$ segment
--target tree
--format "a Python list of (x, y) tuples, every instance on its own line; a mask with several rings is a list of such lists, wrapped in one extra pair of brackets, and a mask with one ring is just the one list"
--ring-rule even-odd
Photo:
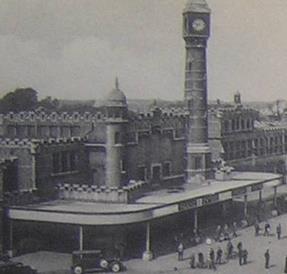
[(38, 102), (37, 93), (38, 92), (31, 88), (19, 88), (15, 90), (15, 91), (7, 93), (0, 101), (0, 112), (2, 113), (6, 113), (11, 111), (15, 112), (33, 110), (37, 107)]
[(47, 97), (43, 99), (40, 101), (39, 101), (38, 105), (39, 107), (43, 107), (46, 110), (52, 111), (56, 111), (57, 110), (59, 106), (59, 102), (58, 99), (54, 98), (54, 100), (51, 96), (47, 96)]

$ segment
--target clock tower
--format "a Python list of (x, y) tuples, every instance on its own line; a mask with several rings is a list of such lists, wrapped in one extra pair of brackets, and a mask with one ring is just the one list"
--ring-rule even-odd
[(188, 0), (183, 13), (183, 37), (185, 41), (186, 49), (185, 78), (185, 102), (189, 114), (187, 135), (186, 138), (186, 176), (187, 182), (192, 183), (200, 182), (211, 176), (211, 155), (208, 143), (208, 116), (207, 93), (207, 77), (206, 52), (207, 42), (210, 32), (210, 10), (205, 0)]

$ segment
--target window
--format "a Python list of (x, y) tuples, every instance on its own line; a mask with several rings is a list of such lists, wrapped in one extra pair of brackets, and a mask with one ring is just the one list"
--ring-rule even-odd
[(224, 131), (227, 132), (229, 131), (229, 122), (230, 121), (226, 120), (224, 122)]
[(68, 154), (67, 152), (63, 152), (62, 151), (61, 156), (62, 172), (66, 172), (68, 169)]
[(16, 137), (16, 127), (14, 126), (8, 125), (7, 128), (7, 133), (9, 138), (13, 138)]
[(121, 140), (120, 139), (120, 132), (115, 132), (115, 141), (114, 139), (115, 144), (120, 144)]
[(242, 119), (241, 122), (241, 129), (245, 129), (245, 120)]
[(145, 181), (147, 178), (146, 170), (147, 172), (147, 170), (145, 166), (141, 166), (137, 168), (137, 176), (138, 180), (140, 180)]
[(236, 128), (237, 130), (240, 129), (240, 119), (238, 117), (236, 120)]
[(166, 177), (170, 176), (171, 174), (171, 162), (165, 162), (163, 165), (163, 176)]
[(202, 158), (200, 156), (196, 156), (195, 158), (194, 156), (194, 168), (195, 170), (202, 169)]
[(127, 171), (127, 164), (126, 160), (121, 160), (120, 162), (121, 168), (121, 172), (124, 173)]
[(235, 130), (235, 120), (233, 118), (232, 123), (232, 130)]
[(71, 152), (70, 155), (70, 170), (75, 171), (73, 170), (77, 170), (76, 169), (77, 156), (75, 152)]
[(250, 129), (251, 125), (250, 124), (250, 120), (248, 118), (247, 123), (247, 129)]
[(35, 137), (35, 127), (33, 126), (28, 125), (27, 128), (27, 133), (28, 137)]
[(57, 152), (53, 153), (52, 158), (52, 173), (56, 174), (59, 173), (63, 173), (67, 172), (76, 171), (77, 170), (78, 158), (78, 154), (74, 151), (64, 151), (60, 152)]
[(59, 173), (60, 171), (60, 153), (54, 153), (52, 157), (53, 158), (52, 161), (52, 169), (53, 173)]

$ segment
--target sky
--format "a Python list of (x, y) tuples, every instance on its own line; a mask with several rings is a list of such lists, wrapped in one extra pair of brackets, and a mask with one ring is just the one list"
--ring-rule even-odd
[[(19, 87), (31, 87), (38, 90), (40, 99), (49, 96), (64, 99), (103, 99), (113, 87), (115, 76), (119, 77), (120, 87), (128, 98), (182, 100), (184, 92), (184, 66), (185, 50), (182, 35), (182, 11), (186, 0), (0, 0), (0, 96)], [(208, 99), (232, 100), (233, 94), (239, 90), (244, 101), (270, 101), (278, 98), (287, 99), (287, 15), (287, 0), (207, 0), (212, 12), (211, 36), (208, 42)]]

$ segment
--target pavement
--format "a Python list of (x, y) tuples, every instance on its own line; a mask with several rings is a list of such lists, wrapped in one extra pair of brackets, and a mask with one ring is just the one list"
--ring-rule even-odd
[[(224, 264), (217, 266), (216, 273), (225, 274), (266, 274), (284, 274), (285, 255), (287, 257), (287, 214), (270, 219), (271, 229), (271, 236), (265, 236), (261, 235), (255, 238), (254, 231), (254, 227), (250, 227), (238, 231), (239, 236), (232, 240), (234, 248), (240, 240), (243, 244), (243, 248), (248, 250), (248, 264), (243, 266), (239, 266), (238, 259), (234, 259)], [(202, 274), (215, 271), (206, 269), (189, 269), (189, 258), (192, 253), (202, 252), (206, 258), (210, 247), (217, 249), (219, 245), (225, 251), (227, 242), (216, 243), (214, 242), (208, 245), (206, 243), (184, 250), (184, 260), (180, 262), (177, 261), (177, 254), (175, 253), (159, 257), (149, 262), (145, 262), (140, 259), (135, 259), (125, 262), (128, 270), (124, 273), (143, 274), (147, 274), (152, 273), (157, 274), (161, 273)], [(19, 257), (14, 258), (15, 261), (19, 261), (34, 266), (42, 274), (68, 274), (71, 263), (71, 256), (67, 254), (63, 254), (47, 252), (36, 252), (38, 253), (29, 254)], [(270, 266), (269, 270), (264, 268), (264, 254), (267, 248), (270, 250)], [(275, 235), (276, 225), (281, 222), (282, 230), (282, 239), (278, 240)], [(261, 223), (261, 228), (265, 224)]]

